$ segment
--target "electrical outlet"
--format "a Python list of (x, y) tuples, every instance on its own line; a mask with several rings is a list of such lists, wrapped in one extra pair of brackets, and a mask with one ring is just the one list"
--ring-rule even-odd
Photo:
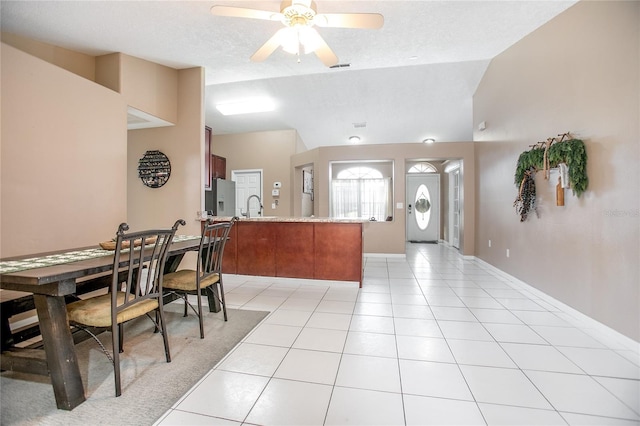
[(510, 256), (510, 250), (508, 249), (506, 249), (506, 257), (509, 258)]
[(492, 247), (492, 242), (489, 238), (488, 242), (488, 246), (489, 248)]

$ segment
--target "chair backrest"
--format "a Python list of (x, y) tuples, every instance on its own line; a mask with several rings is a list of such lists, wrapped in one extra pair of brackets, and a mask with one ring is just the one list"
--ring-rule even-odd
[(203, 279), (214, 274), (221, 274), (222, 270), (222, 263), (225, 245), (229, 237), (229, 233), (234, 221), (213, 223), (208, 220), (203, 228), (201, 241), (199, 249), (198, 276)]
[[(111, 288), (112, 300), (112, 306), (116, 306), (117, 292), (125, 292), (125, 301), (112, 311), (114, 322), (117, 313), (145, 299), (159, 298), (162, 294), (162, 280), (164, 268), (169, 248), (179, 225), (186, 225), (185, 221), (179, 218), (171, 229), (156, 229), (127, 233), (129, 226), (125, 223), (120, 224), (116, 236), (116, 247), (114, 255), (113, 276)], [(125, 274), (127, 279), (122, 281)]]

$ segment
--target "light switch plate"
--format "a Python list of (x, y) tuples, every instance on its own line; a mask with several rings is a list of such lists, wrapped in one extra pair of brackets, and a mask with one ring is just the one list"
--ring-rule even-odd
[(280, 195), (279, 190), (280, 189), (273, 189), (272, 192), (272, 196), (278, 196)]

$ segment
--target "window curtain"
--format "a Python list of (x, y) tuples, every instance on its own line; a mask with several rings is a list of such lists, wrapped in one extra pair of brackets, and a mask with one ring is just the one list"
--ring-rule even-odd
[(331, 216), (336, 218), (369, 219), (374, 218), (378, 221), (384, 221), (391, 216), (391, 178), (384, 178), (382, 179), (333, 179), (331, 187), (332, 191), (331, 196)]

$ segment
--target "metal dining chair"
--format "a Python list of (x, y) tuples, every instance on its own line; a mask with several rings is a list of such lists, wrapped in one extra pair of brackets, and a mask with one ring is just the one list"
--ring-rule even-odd
[[(153, 321), (156, 330), (160, 330), (163, 336), (166, 361), (171, 362), (170, 350), (167, 334), (162, 300), (163, 288), (163, 272), (169, 248), (179, 225), (186, 225), (185, 221), (180, 219), (169, 229), (156, 229), (127, 233), (129, 226), (125, 223), (120, 224), (116, 236), (111, 286), (108, 293), (87, 298), (67, 305), (67, 313), (71, 324), (88, 332), (98, 343), (105, 354), (113, 364), (114, 369), (116, 396), (121, 396), (120, 358), (123, 347), (123, 339), (124, 323), (145, 315)], [(90, 328), (109, 328), (112, 334), (112, 350), (111, 355)], [(150, 315), (155, 311), (155, 318)]]
[[(224, 293), (222, 273), (222, 263), (225, 246), (234, 221), (213, 223), (209, 219), (203, 227), (199, 249), (196, 269), (187, 269), (165, 274), (163, 281), (165, 296), (174, 295), (184, 300), (184, 316), (188, 316), (188, 308), (192, 309), (199, 319), (200, 337), (204, 339), (204, 332), (202, 302), (202, 294), (204, 290), (213, 296), (209, 298), (209, 303), (217, 299), (222, 306), (224, 321), (227, 321), (227, 313)], [(196, 295), (197, 307), (193, 306), (188, 299), (188, 295)], [(213, 312), (213, 306), (209, 305), (209, 310)]]

